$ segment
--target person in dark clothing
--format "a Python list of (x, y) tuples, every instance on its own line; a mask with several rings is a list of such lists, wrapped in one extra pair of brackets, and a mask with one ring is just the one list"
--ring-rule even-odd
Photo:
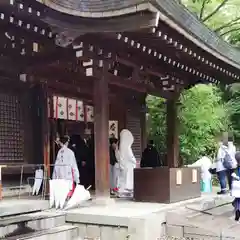
[(116, 164), (118, 163), (116, 155), (117, 145), (119, 140), (113, 137), (109, 139), (110, 146), (109, 147), (110, 166), (110, 180), (111, 194), (114, 194), (112, 193), (117, 192), (117, 179), (116, 168)]
[(141, 165), (140, 163), (141, 168), (150, 167), (154, 168), (157, 167), (161, 166), (160, 157), (158, 152), (155, 146), (154, 145), (153, 140), (150, 140), (146, 148), (142, 154)]
[(79, 151), (80, 157), (80, 175), (81, 181), (80, 183), (85, 186), (85, 188), (89, 187), (91, 184), (91, 189), (95, 189), (95, 163), (94, 144), (94, 138), (89, 129), (85, 129), (83, 136), (80, 141)]
[(91, 134), (88, 136), (87, 143), (88, 148), (89, 152), (89, 156), (88, 154), (89, 160), (88, 165), (89, 179), (88, 177), (89, 181), (89, 185), (93, 186), (91, 188), (91, 189), (95, 189), (95, 149), (94, 140), (94, 136), (95, 135)]
[[(81, 165), (81, 155), (80, 150), (81, 140), (81, 136), (79, 135), (73, 134), (75, 135), (72, 135), (70, 139), (70, 143), (69, 148), (74, 152), (78, 168), (78, 169), (80, 173)], [(81, 174), (80, 177), (81, 179)]]
[(80, 184), (85, 186), (84, 187), (86, 188), (92, 185), (91, 177), (92, 175), (91, 171), (95, 171), (93, 170), (92, 169), (92, 155), (90, 146), (89, 141), (89, 136), (85, 136), (85, 134), (83, 139), (80, 135), (72, 135), (71, 139), (71, 143), (70, 145), (72, 150), (74, 151), (78, 167), (80, 174)]

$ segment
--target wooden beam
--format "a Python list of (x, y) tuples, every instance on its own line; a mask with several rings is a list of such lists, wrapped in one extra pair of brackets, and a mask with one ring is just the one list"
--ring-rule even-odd
[[(125, 65), (130, 66), (139, 70), (143, 71), (152, 76), (163, 77), (169, 76), (168, 85), (175, 86), (175, 88), (181, 89), (183, 84), (182, 85), (182, 80), (188, 80), (177, 72), (172, 70), (166, 63), (162, 64), (154, 58), (147, 54), (139, 52), (139, 49), (132, 48), (131, 44), (128, 45), (116, 39), (116, 35), (112, 34), (104, 35), (106, 36), (101, 35), (96, 38), (88, 36), (88, 38), (83, 38), (82, 41), (86, 41), (92, 44), (97, 46), (101, 49), (112, 54), (112, 59), (116, 59), (118, 63), (119, 62)], [(155, 81), (158, 85), (163, 83), (159, 78), (159, 81)], [(108, 42), (112, 42), (112, 44), (107, 44)]]
[[(137, 45), (135, 41), (133, 46), (132, 43), (129, 39), (126, 34), (121, 35), (121, 39), (119, 41), (117, 38), (117, 34), (115, 34), (109, 33), (105, 36), (110, 38), (108, 39), (115, 42), (111, 46), (107, 45), (106, 47), (113, 47), (119, 51), (118, 55), (124, 58), (134, 59), (134, 61), (131, 61), (137, 63), (137, 65), (143, 66), (146, 68), (150, 69), (154, 72), (158, 72), (160, 74), (168, 75), (173, 77), (177, 77), (181, 80), (185, 80), (187, 75), (180, 70), (175, 68), (163, 60), (164, 58), (159, 59), (158, 56), (154, 56), (154, 49), (151, 49), (151, 54), (147, 53), (150, 48), (144, 47), (147, 49), (144, 51), (142, 51), (143, 47), (140, 43), (140, 47), (138, 49), (138, 43)], [(126, 37), (127, 41), (124, 41)], [(105, 43), (107, 40), (106, 38)]]
[[(148, 92), (148, 93), (167, 98), (169, 98), (169, 94), (166, 90), (165, 92), (160, 88), (154, 88), (156, 87), (149, 84), (141, 83), (141, 77), (139, 73), (140, 71), (140, 67), (137, 67), (134, 63), (130, 63), (129, 61), (120, 60), (124, 62), (122, 63), (128, 66), (128, 62), (129, 63), (131, 67), (134, 67), (134, 71), (132, 76), (131, 79), (125, 79), (120, 76), (114, 75), (108, 72), (106, 72), (107, 76), (108, 74), (109, 84), (116, 85), (123, 87), (132, 89), (141, 92), (145, 93)], [(106, 52), (102, 51), (103, 49), (97, 47), (92, 45), (89, 46), (82, 49), (83, 53), (83, 56), (86, 57), (97, 59), (103, 62), (103, 64), (107, 66), (111, 66), (114, 62), (119, 61), (118, 55), (114, 54), (110, 53), (112, 52)], [(101, 77), (101, 72), (94, 76), (98, 78)], [(94, 73), (96, 74), (97, 72), (94, 68)], [(154, 72), (149, 71), (152, 73)], [(84, 47), (84, 42), (83, 45)]]

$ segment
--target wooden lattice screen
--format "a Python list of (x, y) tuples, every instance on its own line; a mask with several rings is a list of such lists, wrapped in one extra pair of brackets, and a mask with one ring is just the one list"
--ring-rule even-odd
[(7, 93), (0, 93), (0, 162), (8, 163), (9, 162), (23, 162), (24, 158), (24, 134), (23, 117), (20, 100), (19, 96)]
[(134, 138), (134, 142), (132, 146), (133, 152), (137, 160), (139, 161), (141, 160), (142, 150), (141, 132), (141, 127), (140, 116), (135, 116), (129, 112), (127, 113), (127, 117), (126, 128), (132, 133)]

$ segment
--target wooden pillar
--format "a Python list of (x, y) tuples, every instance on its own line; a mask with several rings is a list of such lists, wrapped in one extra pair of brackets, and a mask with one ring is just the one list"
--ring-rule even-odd
[(42, 123), (42, 127), (43, 145), (43, 152), (44, 160), (43, 162), (45, 166), (47, 176), (45, 177), (50, 177), (50, 133), (49, 116), (49, 108), (48, 103), (49, 105), (48, 98), (48, 90), (46, 84), (42, 84), (44, 85), (41, 85), (41, 92), (42, 90), (40, 102), (42, 106), (41, 105), (42, 112), (41, 110)]
[(141, 117), (140, 121), (141, 127), (141, 137), (142, 145), (141, 143), (142, 149), (143, 152), (147, 145), (148, 136), (147, 133), (147, 123), (146, 108), (147, 110), (146, 98), (147, 96), (145, 95), (143, 100), (141, 112), (141, 116), (139, 117)]
[(141, 127), (141, 139), (142, 145), (141, 143), (142, 148), (142, 152), (143, 152), (147, 145), (148, 136), (147, 135), (147, 127), (146, 114), (145, 112), (141, 112), (141, 116), (139, 117), (141, 117), (140, 121)]
[(109, 110), (108, 87), (108, 82), (106, 78), (106, 73), (101, 78), (94, 81), (94, 121), (95, 157), (95, 182), (96, 194), (97, 198), (105, 198), (110, 196), (109, 192), (110, 188), (109, 165), (110, 161), (109, 160), (109, 137), (108, 133), (109, 129)]
[(178, 97), (174, 97), (173, 99), (168, 99), (167, 102), (167, 128), (167, 163), (168, 167), (173, 168), (179, 167), (179, 144), (178, 127), (177, 108), (177, 101)]

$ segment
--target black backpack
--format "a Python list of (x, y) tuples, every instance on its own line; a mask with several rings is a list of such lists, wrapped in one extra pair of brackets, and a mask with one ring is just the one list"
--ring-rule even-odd
[(234, 159), (232, 159), (232, 158), (227, 150), (224, 149), (225, 153), (225, 155), (223, 160), (223, 164), (224, 168), (229, 169), (233, 169), (234, 167)]

